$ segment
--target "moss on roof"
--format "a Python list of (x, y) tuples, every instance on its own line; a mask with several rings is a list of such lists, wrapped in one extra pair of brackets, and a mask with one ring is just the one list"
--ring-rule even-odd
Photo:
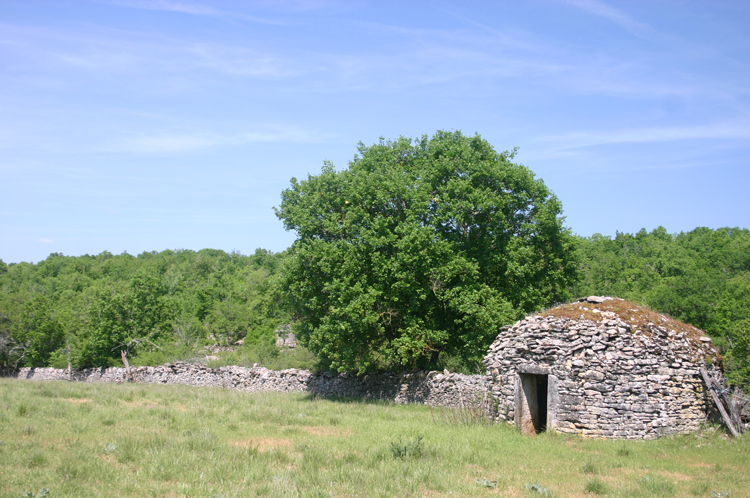
[(633, 330), (647, 330), (653, 326), (661, 326), (679, 333), (685, 333), (687, 337), (701, 345), (700, 338), (708, 335), (704, 332), (691, 325), (683, 323), (668, 316), (654, 311), (648, 308), (620, 298), (607, 298), (601, 303), (593, 303), (582, 301), (565, 304), (545, 311), (538, 315), (543, 316), (566, 318), (576, 320), (590, 320), (595, 322), (617, 318), (630, 323)]

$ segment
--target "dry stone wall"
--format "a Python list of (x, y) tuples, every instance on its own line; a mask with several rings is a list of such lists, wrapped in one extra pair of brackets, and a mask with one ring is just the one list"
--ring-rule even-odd
[(668, 434), (687, 433), (696, 430), (712, 408), (699, 372), (700, 366), (713, 361), (717, 353), (706, 336), (699, 343), (683, 334), (655, 324), (636, 328), (618, 317), (596, 321), (546, 316), (532, 316), (502, 330), (491, 347), (484, 361), (493, 382), (492, 392), (499, 406), (498, 419), (521, 424), (523, 406), (519, 401), (525, 379), (540, 375), (548, 384), (549, 407), (547, 426), (559, 432), (611, 438), (652, 438)]
[[(386, 373), (360, 377), (348, 374), (314, 373), (304, 370), (293, 369), (274, 371), (262, 367), (250, 368), (231, 366), (216, 369), (190, 363), (178, 363), (155, 367), (133, 367), (131, 371), (135, 382), (161, 384), (181, 384), (203, 387), (215, 387), (240, 390), (251, 393), (264, 391), (301, 392), (324, 396), (358, 397), (372, 399), (388, 400), (398, 403), (421, 403), (434, 406), (456, 407), (474, 405), (486, 399), (491, 391), (491, 378), (486, 376), (436, 372)], [(71, 371), (49, 368), (22, 368), (16, 378), (34, 380), (67, 380), (85, 382), (110, 382), (121, 383), (126, 381), (125, 368), (101, 368)]]

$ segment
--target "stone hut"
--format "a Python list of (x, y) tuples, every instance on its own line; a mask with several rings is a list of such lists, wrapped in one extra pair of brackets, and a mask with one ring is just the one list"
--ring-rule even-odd
[(700, 372), (701, 366), (719, 372), (721, 359), (708, 337), (698, 329), (621, 299), (591, 296), (574, 303), (562, 305), (503, 328), (484, 359), (488, 375), (492, 377), (493, 396), (497, 402), (499, 419), (514, 423), (523, 432), (533, 434), (545, 430), (609, 438), (653, 438), (665, 435), (695, 431), (713, 409), (710, 395), (707, 391)]

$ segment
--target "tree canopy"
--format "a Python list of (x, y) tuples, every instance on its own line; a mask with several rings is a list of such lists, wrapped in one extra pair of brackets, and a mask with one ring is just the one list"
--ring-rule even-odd
[(369, 147), (359, 143), (359, 153), (342, 172), (326, 161), (321, 173), (301, 181), (292, 178), (291, 187), (284, 191), (277, 216), (298, 235), (282, 274), (282, 282), (298, 325), (298, 338), (334, 370), (363, 372), (394, 365), (426, 367), (453, 358), (465, 364), (477, 364), (501, 327), (528, 312), (566, 299), (576, 275), (573, 238), (563, 226), (561, 203), (528, 168), (510, 161), (515, 153), (499, 153), (479, 135), (465, 136), (459, 132), (438, 131), (433, 137), (382, 141)]
[(288, 321), (276, 298), (272, 277), (283, 254), (274, 254), (260, 249), (250, 256), (209, 249), (197, 252), (185, 250), (114, 255), (106, 251), (98, 255), (71, 257), (56, 253), (36, 264), (22, 263), (0, 264), (0, 369), (24, 366), (67, 366), (69, 357), (74, 367), (108, 366), (120, 364), (120, 351), (125, 350), (130, 358), (139, 361), (171, 361), (177, 358), (194, 358), (205, 344), (227, 345), (243, 338), (246, 344), (273, 345), (275, 326)]

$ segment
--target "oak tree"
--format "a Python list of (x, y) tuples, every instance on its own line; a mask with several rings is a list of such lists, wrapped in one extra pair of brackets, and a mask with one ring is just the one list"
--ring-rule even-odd
[(362, 372), (399, 365), (406, 367), (434, 367), (445, 358), (459, 358), (465, 365), (476, 366), (500, 328), (530, 311), (565, 299), (576, 276), (573, 238), (563, 224), (561, 203), (529, 169), (512, 161), (515, 151), (499, 153), (479, 135), (465, 136), (459, 132), (438, 131), (434, 136), (381, 142), (368, 147), (359, 143), (359, 154), (340, 172), (326, 161), (321, 173), (300, 181), (293, 178), (276, 212), (286, 228), (298, 233), (281, 278), (296, 319), (299, 339), (333, 370)]

